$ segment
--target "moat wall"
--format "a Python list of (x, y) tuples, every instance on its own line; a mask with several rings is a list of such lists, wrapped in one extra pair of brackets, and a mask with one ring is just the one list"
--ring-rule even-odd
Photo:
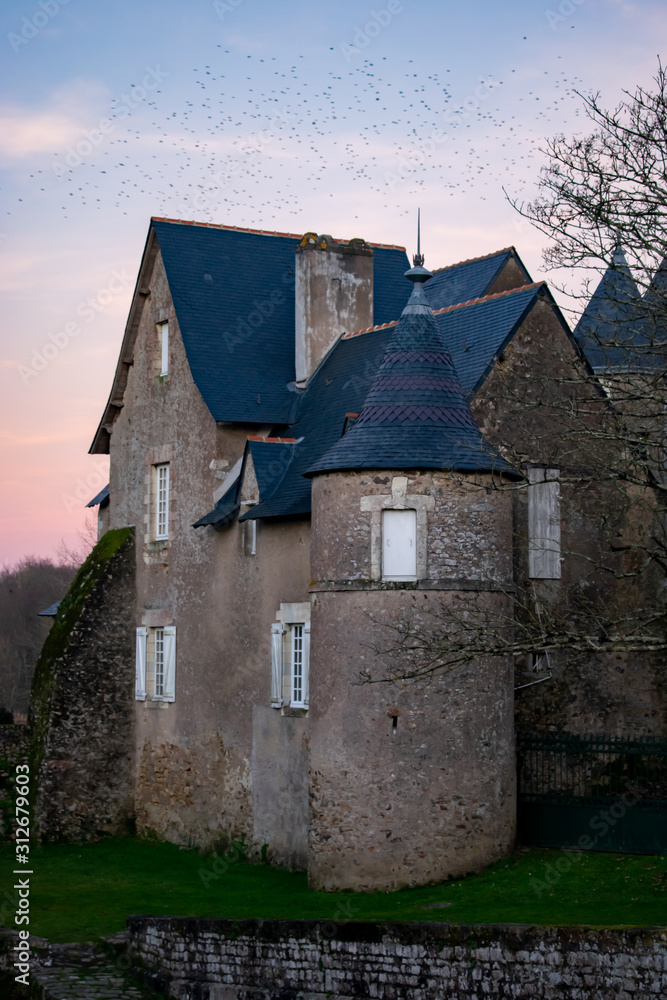
[(517, 1000), (609, 1000), (628, 1000), (632, 997), (662, 997), (667, 995), (667, 934), (661, 929), (604, 930), (488, 925), (338, 923), (331, 921), (235, 921), (137, 916), (128, 918), (130, 957), (151, 971), (154, 984), (179, 1000), (266, 1000), (380, 998), (386, 1000), (486, 1000), (490, 997)]

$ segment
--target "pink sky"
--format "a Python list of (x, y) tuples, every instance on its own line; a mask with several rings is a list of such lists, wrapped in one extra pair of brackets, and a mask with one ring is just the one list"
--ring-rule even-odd
[(294, 232), (311, 230), (414, 247), (416, 208), (422, 209), (422, 243), (428, 266), (437, 267), (514, 244), (535, 278), (541, 277), (541, 237), (513, 213), (502, 191), (534, 197), (544, 136), (587, 129), (574, 89), (600, 90), (609, 105), (637, 83), (649, 84), (656, 68), (656, 39), (667, 37), (667, 10), (654, 0), (639, 5), (613, 0), (527, 5), (517, 0), (501, 5), (482, 0), (454, 8), (434, 0), (408, 0), (376, 36), (352, 0), (312, 17), (312, 7), (299, 0), (281, 7), (264, 0), (245, 0), (221, 20), (212, 2), (195, 6), (68, 1), (43, 27), (30, 31), (34, 10), (20, 0), (9, 0), (1, 13), (5, 49), (0, 126), (3, 213), (0, 222), (0, 287), (4, 320), (0, 334), (2, 505), (0, 513), (0, 563), (13, 563), (27, 555), (54, 556), (62, 543), (77, 548), (87, 502), (107, 481), (108, 458), (86, 454), (107, 399), (151, 214)]

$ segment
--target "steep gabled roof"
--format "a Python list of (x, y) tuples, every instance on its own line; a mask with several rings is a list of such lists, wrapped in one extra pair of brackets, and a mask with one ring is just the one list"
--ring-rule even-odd
[[(297, 439), (290, 467), (268, 501), (261, 503), (244, 514), (241, 519), (303, 515), (310, 513), (311, 482), (303, 475), (341, 438), (348, 413), (359, 413), (397, 325), (396, 321), (363, 332), (343, 335), (310, 379), (308, 386), (301, 396), (297, 419), (288, 432)], [(540, 297), (546, 295), (556, 311), (556, 306), (542, 282), (442, 310), (435, 314), (436, 322), (451, 356), (464, 393), (469, 396), (481, 386), (493, 368), (497, 355), (502, 351)]]
[(593, 369), (600, 372), (610, 368), (631, 368), (641, 357), (642, 350), (647, 344), (647, 331), (640, 293), (632, 276), (622, 248), (618, 246), (608, 267), (574, 330), (574, 337)]
[[(252, 424), (285, 424), (293, 420), (296, 398), (289, 385), (295, 378), (294, 251), (300, 238), (294, 234), (266, 232), (153, 218), (110, 398), (91, 451), (108, 451), (110, 427), (121, 406), (144, 299), (145, 285), (158, 249), (161, 253), (188, 361), (194, 380), (214, 420)], [(374, 321), (380, 323), (395, 317), (402, 307), (408, 287), (403, 277), (408, 260), (403, 248), (370, 243), (374, 251)]]
[(427, 298), (434, 311), (454, 304), (484, 297), (492, 291), (494, 283), (509, 262), (514, 262), (525, 283), (532, 283), (531, 277), (513, 246), (491, 254), (467, 260), (436, 270), (425, 288)]
[(647, 351), (647, 360), (654, 365), (664, 365), (667, 352), (667, 256), (662, 261), (643, 297), (643, 304), (645, 308), (646, 318), (645, 332), (649, 343)]

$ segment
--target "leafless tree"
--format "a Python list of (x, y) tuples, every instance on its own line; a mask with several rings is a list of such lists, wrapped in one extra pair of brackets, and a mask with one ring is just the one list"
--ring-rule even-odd
[(464, 595), (407, 616), (399, 621), (376, 620), (375, 650), (382, 668), (362, 680), (428, 679), (436, 671), (453, 670), (479, 658), (512, 655), (526, 671), (525, 684), (531, 683), (530, 668), (549, 669), (552, 657), (562, 655), (572, 664), (613, 656), (663, 659), (667, 650), (666, 576), (667, 572), (667, 443), (665, 434), (667, 333), (667, 76), (660, 62), (653, 91), (639, 87), (611, 111), (604, 109), (599, 95), (581, 98), (594, 130), (584, 137), (558, 136), (547, 144), (548, 163), (542, 172), (540, 197), (531, 204), (513, 206), (551, 240), (543, 255), (547, 268), (581, 272), (581, 285), (571, 294), (574, 315), (589, 303), (594, 286), (590, 274), (605, 275), (605, 302), (591, 321), (578, 327), (579, 357), (566, 342), (540, 343), (538, 351), (511, 349), (497, 361), (492, 384), (472, 406), (484, 434), (519, 471), (536, 461), (559, 468), (561, 518), (571, 529), (562, 554), (570, 569), (555, 588), (531, 579), (520, 553), (526, 546), (526, 482), (500, 487), (514, 491), (517, 562), (510, 612), (494, 613), (479, 595)]

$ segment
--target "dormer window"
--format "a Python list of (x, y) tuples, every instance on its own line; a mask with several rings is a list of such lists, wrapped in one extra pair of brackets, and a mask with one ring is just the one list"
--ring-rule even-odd
[(160, 376), (168, 375), (169, 349), (169, 327), (168, 322), (164, 322), (158, 325), (158, 332), (159, 336), (161, 361), (160, 366)]

